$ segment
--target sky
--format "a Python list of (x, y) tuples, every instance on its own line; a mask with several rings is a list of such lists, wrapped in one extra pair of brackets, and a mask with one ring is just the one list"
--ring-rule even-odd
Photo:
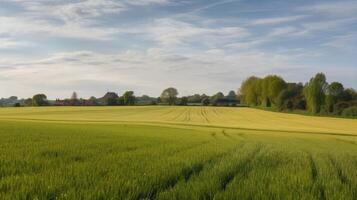
[(291, 82), (306, 82), (318, 72), (324, 72), (329, 82), (338, 81), (349, 87), (357, 88), (357, 0), (328, 1), (324, 0), (162, 0), (0, 0), (0, 97), (8, 97), (14, 95), (20, 97), (30, 97), (38, 93), (45, 93), (50, 99), (70, 97), (72, 92), (76, 91), (80, 97), (87, 98), (91, 96), (102, 97), (108, 90), (121, 94), (127, 90), (133, 90), (138, 95), (158, 96), (167, 87), (176, 87), (181, 95), (200, 93), (213, 94), (219, 91), (237, 90), (243, 80), (252, 75), (261, 76), (276, 74)]

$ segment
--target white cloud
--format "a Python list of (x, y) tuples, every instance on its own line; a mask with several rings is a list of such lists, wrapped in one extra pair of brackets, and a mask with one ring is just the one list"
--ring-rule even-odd
[(111, 14), (116, 14), (128, 10), (132, 6), (143, 6), (169, 3), (169, 0), (141, 0), (137, 1), (119, 0), (85, 0), (69, 2), (67, 1), (59, 1), (57, 2), (49, 0), (33, 1), (21, 0), (13, 0), (9, 2), (16, 2), (23, 7), (24, 11), (15, 15), (7, 16), (0, 16), (0, 33), (12, 35), (17, 34), (40, 33), (44, 34), (47, 36), (83, 39), (100, 40), (111, 40), (113, 35), (121, 31), (120, 29), (101, 25), (100, 18)]
[(300, 30), (296, 28), (291, 26), (286, 26), (288, 27), (281, 27), (273, 29), (270, 33), (269, 36), (286, 36), (298, 34), (298, 33)]
[(357, 33), (347, 33), (349, 34), (341, 35), (334, 37), (329, 41), (322, 45), (324, 46), (331, 47), (336, 49), (345, 50), (343, 51), (348, 50), (352, 52), (355, 52), (357, 48), (357, 46), (354, 44), (357, 44)]
[(331, 2), (326, 2), (313, 5), (309, 6), (305, 6), (301, 8), (299, 8), (299, 10), (310, 11), (316, 13), (324, 13), (332, 15), (338, 15), (342, 16), (349, 15), (355, 15), (355, 14), (357, 11), (357, 2), (355, 1), (335, 1)]
[(299, 15), (297, 16), (287, 16), (283, 17), (269, 18), (264, 18), (255, 20), (250, 24), (257, 25), (269, 25), (285, 23), (299, 20), (304, 18), (308, 16), (303, 15)]
[(0, 38), (0, 49), (10, 49), (14, 48), (23, 47), (31, 45), (29, 42), (23, 41), (14, 40), (9, 38)]
[(0, 33), (5, 34), (13, 35), (22, 34), (35, 34), (39, 33), (45, 36), (50, 36), (70, 38), (84, 39), (101, 40), (106, 40), (110, 39), (112, 35), (118, 32), (118, 30), (113, 28), (104, 28), (84, 26), (77, 23), (67, 23), (63, 25), (55, 25), (42, 20), (35, 20), (27, 18), (21, 17), (0, 17)]
[(155, 21), (154, 25), (153, 25), (147, 29), (148, 33), (151, 34), (154, 39), (164, 45), (172, 45), (183, 44), (187, 42), (204, 43), (202, 44), (215, 43), (220, 43), (230, 39), (241, 38), (248, 36), (250, 34), (244, 28), (238, 27), (224, 27), (214, 28), (204, 27), (185, 22), (180, 21), (171, 19), (160, 19)]

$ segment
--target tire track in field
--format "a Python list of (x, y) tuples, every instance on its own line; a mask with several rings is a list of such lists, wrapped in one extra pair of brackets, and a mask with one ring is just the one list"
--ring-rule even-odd
[(190, 122), (191, 120), (191, 109), (187, 109), (186, 118), (186, 122)]
[(335, 159), (330, 155), (328, 155), (328, 157), (333, 167), (338, 178), (342, 184), (346, 184), (348, 185), (350, 184), (350, 180), (347, 177), (342, 170), (342, 169)]
[(208, 119), (207, 114), (205, 110), (205, 108), (201, 108), (200, 111), (200, 113), (205, 122), (208, 122), (206, 123), (210, 124), (210, 120)]
[(192, 177), (201, 173), (206, 167), (207, 166), (218, 162), (218, 160), (227, 155), (237, 150), (237, 149), (242, 147), (244, 145), (242, 145), (229, 151), (212, 157), (205, 161), (196, 163), (191, 166), (183, 168), (179, 174), (179, 175), (168, 178), (165, 182), (162, 187), (158, 187), (151, 190), (153, 191), (148, 194), (149, 195), (142, 195), (137, 198), (138, 199), (157, 199), (158, 195), (170, 189), (175, 187), (180, 181), (188, 182), (191, 178)]
[(223, 136), (224, 136), (229, 139), (232, 140), (236, 140), (236, 138), (235, 138), (230, 135), (223, 129), (222, 132)]
[(162, 117), (169, 115), (173, 112), (174, 112), (174, 109), (170, 108), (167, 109), (169, 110), (161, 114), (161, 118)]
[(218, 118), (219, 115), (217, 109), (218, 108), (213, 108), (213, 111)]
[(310, 162), (311, 178), (313, 182), (314, 185), (317, 185), (319, 193), (318, 199), (322, 200), (326, 200), (325, 188), (324, 188), (322, 184), (318, 182), (319, 178), (319, 175), (316, 164), (310, 152), (307, 152), (309, 161)]
[(187, 110), (183, 110), (181, 111), (175, 116), (171, 119), (169, 120), (172, 121), (180, 121), (176, 119), (179, 119), (186, 111)]
[(330, 155), (328, 155), (328, 159), (329, 159), (333, 167), (338, 178), (341, 183), (351, 189), (353, 198), (351, 199), (357, 199), (357, 192), (352, 188), (354, 187), (351, 181), (348, 177), (343, 171), (339, 163)]
[(216, 195), (220, 193), (225, 191), (228, 186), (233, 180), (239, 176), (240, 180), (245, 179), (248, 175), (253, 169), (254, 168), (250, 165), (256, 157), (261, 151), (262, 149), (262, 145), (258, 143), (257, 147), (242, 160), (231, 170), (224, 174), (220, 177), (219, 189), (215, 193), (213, 196), (207, 196), (206, 198), (211, 200), (215, 199)]
[(189, 126), (193, 127), (214, 128), (222, 128), (235, 130), (254, 131), (266, 132), (287, 133), (303, 134), (326, 135), (332, 136), (351, 137), (357, 137), (357, 134), (353, 134), (337, 132), (310, 131), (301, 131), (281, 129), (275, 129), (253, 128), (239, 127), (229, 126), (206, 124), (207, 125), (199, 124), (183, 124), (171, 122), (155, 121), (139, 121), (137, 122), (121, 120), (77, 120), (70, 119), (72, 120), (56, 119), (47, 119), (25, 118), (17, 118), (19, 117), (13, 118), (9, 117), (5, 119), (0, 118), (0, 121), (5, 121), (16, 122), (21, 121), (40, 122), (38, 123), (45, 122), (58, 122), (74, 124), (75, 123), (81, 124), (83, 123), (90, 124), (101, 123), (106, 124), (104, 123), (121, 124), (131, 124), (151, 126), (162, 126), (173, 125), (177, 126), (176, 129), (180, 126), (188, 127)]

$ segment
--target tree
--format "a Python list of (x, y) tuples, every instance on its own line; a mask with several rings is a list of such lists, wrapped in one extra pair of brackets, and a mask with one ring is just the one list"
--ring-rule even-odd
[(290, 110), (295, 109), (305, 109), (305, 102), (303, 94), (303, 85), (300, 83), (286, 83), (286, 88), (282, 90), (278, 96), (276, 102), (277, 100), (276, 105), (279, 110), (290, 109)]
[(134, 92), (132, 91), (126, 91), (123, 95), (123, 101), (124, 105), (134, 105), (135, 103), (135, 99)]
[(174, 105), (176, 101), (178, 93), (177, 89), (172, 87), (165, 89), (162, 93), (160, 97), (160, 99), (162, 102), (167, 103), (170, 105)]
[(357, 117), (357, 106), (352, 106), (354, 107), (350, 107), (343, 110), (342, 115), (342, 116), (347, 117)]
[(342, 96), (343, 101), (350, 101), (357, 100), (357, 93), (354, 89), (350, 88), (346, 89), (345, 89)]
[(232, 101), (236, 101), (237, 100), (237, 96), (235, 92), (236, 91), (231, 90), (226, 97), (228, 100)]
[(344, 88), (342, 84), (338, 82), (333, 82), (327, 87), (326, 102), (326, 106), (327, 110), (329, 113), (333, 113), (334, 111), (334, 105), (339, 101), (343, 99)]
[(220, 100), (224, 99), (224, 94), (221, 92), (219, 92), (217, 93), (210, 98), (210, 101), (212, 105), (216, 106)]
[(76, 92), (73, 92), (71, 96), (71, 100), (78, 100), (78, 96)]
[(76, 92), (73, 92), (70, 99), (70, 105), (75, 106), (76, 105), (80, 105), (80, 100), (79, 102), (78, 96)]
[(101, 98), (105, 106), (106, 105), (112, 106), (114, 105), (118, 105), (118, 101), (119, 97), (116, 93), (112, 92), (108, 92)]
[(264, 78), (261, 83), (261, 104), (262, 102), (263, 106), (270, 107), (272, 104), (276, 106), (277, 105), (278, 97), (281, 91), (285, 89), (286, 88), (286, 84), (284, 80), (280, 77), (275, 75), (269, 75)]
[(14, 107), (21, 107), (21, 104), (20, 103), (16, 103), (15, 102)]
[(307, 83), (304, 89), (304, 94), (306, 99), (307, 105), (309, 111), (314, 114), (319, 113), (325, 104), (325, 95), (328, 84), (327, 84), (325, 75), (323, 73), (319, 73), (315, 75), (315, 77), (310, 79), (309, 83)]
[(46, 106), (48, 105), (47, 96), (44, 94), (37, 94), (33, 96), (32, 101), (32, 105), (35, 106)]
[(180, 105), (184, 106), (188, 105), (188, 97), (184, 97), (186, 96), (180, 98)]
[(32, 102), (32, 98), (28, 98), (24, 101), (24, 105), (27, 106), (32, 106), (33, 105)]
[(226, 103), (230, 106), (235, 106), (238, 102), (238, 97), (235, 92), (236, 91), (231, 90), (225, 98)]
[(208, 106), (210, 102), (208, 97), (204, 97), (206, 98), (203, 98), (201, 102), (203, 104), (201, 105)]
[(201, 95), (197, 94), (195, 94), (191, 96), (188, 96), (188, 102), (191, 103), (200, 103), (201, 101)]
[(254, 106), (259, 104), (259, 99), (261, 91), (261, 79), (257, 77), (253, 76), (249, 77), (249, 78), (242, 82), (239, 93), (241, 94), (241, 101), (246, 104), (250, 105), (254, 105)]

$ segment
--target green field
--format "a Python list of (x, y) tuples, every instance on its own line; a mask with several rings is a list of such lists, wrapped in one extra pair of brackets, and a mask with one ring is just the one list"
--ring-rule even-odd
[(59, 107), (37, 108), (0, 108), (0, 199), (285, 199), (357, 199), (357, 120), (296, 115), (271, 112), (247, 108), (189, 107), (168, 107), (154, 106), (150, 107)]

